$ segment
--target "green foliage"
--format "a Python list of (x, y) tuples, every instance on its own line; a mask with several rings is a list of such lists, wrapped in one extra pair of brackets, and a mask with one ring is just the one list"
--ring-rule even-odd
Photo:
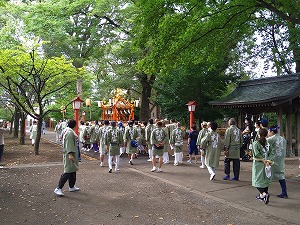
[[(6, 91), (10, 93), (14, 102), (28, 114), (35, 118), (42, 118), (49, 112), (45, 106), (54, 101), (55, 94), (66, 88), (75, 82), (80, 77), (84, 76), (83, 71), (74, 69), (70, 61), (68, 61), (63, 57), (56, 57), (45, 59), (40, 56), (34, 51), (28, 52), (22, 49), (14, 49), (12, 50), (1, 50), (0, 53), (1, 78), (2, 82), (1, 85)], [(38, 108), (39, 113), (35, 112)]]
[[(140, 11), (136, 24), (137, 37), (135, 41), (136, 46), (147, 49), (148, 54), (143, 59), (139, 61), (139, 68), (148, 71), (161, 71), (161, 69), (175, 68), (183, 64), (196, 63), (210, 63), (212, 71), (220, 60), (227, 59), (229, 50), (239, 50), (237, 58), (234, 62), (239, 62), (239, 74), (243, 70), (250, 71), (247, 67), (255, 68), (255, 60), (258, 56), (264, 59), (265, 70), (270, 69), (267, 65), (273, 62), (275, 66), (274, 70), (279, 74), (292, 71), (292, 63), (299, 61), (299, 41), (297, 39), (299, 32), (300, 17), (299, 16), (300, 6), (298, 1), (260, 1), (252, 0), (246, 1), (242, 0), (226, 1), (198, 1), (194, 0), (184, 1), (179, 0), (175, 1), (155, 0), (157, 1), (141, 0), (136, 3)], [(261, 45), (256, 39), (259, 34), (262, 34)], [(237, 71), (234, 64), (232, 64), (233, 71)]]
[(168, 118), (175, 118), (178, 120), (186, 119), (188, 117), (188, 113), (186, 104), (193, 100), (197, 102), (198, 106), (196, 107), (195, 118), (200, 118), (200, 120), (214, 120), (221, 116), (217, 111), (212, 109), (208, 102), (213, 100), (223, 95), (227, 88), (227, 84), (233, 80), (233, 77), (225, 76), (222, 71), (224, 68), (219, 68), (214, 71), (208, 71), (206, 64), (199, 64), (179, 68), (174, 70), (167, 75), (158, 77), (155, 87), (157, 91), (157, 100), (158, 104), (163, 110), (163, 114)]

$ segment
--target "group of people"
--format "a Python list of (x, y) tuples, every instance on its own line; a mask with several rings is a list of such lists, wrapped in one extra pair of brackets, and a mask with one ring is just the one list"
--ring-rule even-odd
[[(225, 175), (222, 180), (230, 180), (238, 181), (240, 172), (240, 150), (244, 142), (243, 131), (237, 127), (235, 119), (231, 118), (228, 122), (229, 127), (226, 129), (223, 144), (220, 135), (217, 131), (218, 125), (214, 122), (202, 122), (200, 132), (197, 131), (194, 125), (189, 133), (181, 127), (180, 123), (172, 120), (167, 125), (164, 121), (151, 119), (146, 123), (139, 123), (134, 121), (130, 121), (126, 124), (114, 121), (110, 122), (106, 120), (101, 122), (96, 121), (92, 124), (86, 123), (81, 123), (79, 138), (73, 130), (76, 124), (74, 120), (69, 120), (67, 126), (62, 132), (59, 137), (62, 141), (64, 158), (64, 172), (60, 179), (58, 187), (53, 191), (58, 195), (63, 195), (62, 188), (67, 180), (69, 180), (70, 191), (75, 191), (80, 190), (75, 185), (79, 159), (80, 146), (84, 152), (92, 150), (100, 153), (100, 166), (104, 165), (104, 158), (107, 153), (109, 171), (107, 172), (112, 173), (115, 164), (115, 172), (119, 171), (120, 156), (126, 152), (129, 159), (129, 164), (133, 165), (133, 162), (138, 153), (145, 152), (149, 155), (148, 161), (152, 161), (152, 167), (151, 172), (162, 172), (162, 167), (164, 163), (169, 163), (169, 154), (171, 149), (174, 159), (174, 165), (177, 166), (183, 163), (183, 155), (184, 137), (188, 135), (188, 150), (189, 156), (188, 163), (192, 163), (193, 154), (196, 164), (200, 156), (201, 163), (200, 168), (207, 168), (209, 175), (209, 180), (214, 181), (216, 174), (216, 169), (219, 165), (222, 146), (223, 148), (225, 157), (224, 162), (224, 171)], [(278, 134), (278, 126), (267, 127), (266, 123), (259, 123), (260, 127), (256, 129), (255, 137), (252, 142), (253, 167), (252, 168), (252, 185), (257, 188), (260, 194), (256, 198), (268, 204), (270, 197), (268, 192), (268, 188), (272, 180), (279, 180), (283, 192), (277, 196), (281, 198), (288, 198), (284, 172), (284, 162), (286, 147), (286, 140)], [(230, 162), (233, 161), (233, 178), (230, 177)]]
[[(34, 120), (31, 125), (29, 129), (30, 134), (30, 138), (32, 146), (34, 146), (37, 135), (37, 122), (38, 121)], [(45, 135), (46, 133), (46, 124), (44, 120), (42, 121), (41, 130), (41, 134)]]
[[(265, 118), (255, 122), (255, 128), (252, 128), (251, 121), (248, 117), (245, 120), (245, 129), (241, 131), (236, 125), (235, 119), (230, 119), (228, 123), (229, 127), (225, 132), (224, 147), (224, 156), (225, 154), (224, 167), (225, 175), (224, 180), (230, 179), (230, 161), (233, 161), (233, 170), (234, 176), (231, 180), (239, 180), (240, 162), (240, 150), (244, 150), (251, 145), (252, 157), (253, 157), (252, 174), (252, 185), (258, 189), (259, 195), (255, 198), (268, 204), (270, 199), (270, 194), (268, 193), (268, 189), (273, 180), (278, 180), (281, 187), (281, 193), (276, 196), (280, 198), (288, 198), (285, 176), (285, 161), (284, 161), (286, 154), (286, 142), (285, 138), (279, 135), (278, 131), (279, 127), (275, 125), (268, 127), (268, 120)], [(245, 141), (245, 134), (246, 136), (247, 141)]]

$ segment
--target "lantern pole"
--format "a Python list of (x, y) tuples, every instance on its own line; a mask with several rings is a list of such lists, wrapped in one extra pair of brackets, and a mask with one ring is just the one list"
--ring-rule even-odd
[(81, 100), (79, 96), (75, 98), (74, 97), (73, 102), (74, 115), (74, 119), (76, 122), (76, 126), (74, 130), (77, 135), (79, 134), (78, 130), (79, 124), (79, 110), (81, 106), (82, 102), (85, 102), (82, 99)]

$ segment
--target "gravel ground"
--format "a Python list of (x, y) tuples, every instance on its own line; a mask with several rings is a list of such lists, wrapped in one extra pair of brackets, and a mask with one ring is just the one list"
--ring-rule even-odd
[[(28, 145), (22, 146), (18, 145), (18, 140), (6, 137), (5, 144), (4, 167), (0, 169), (0, 224), (31, 224), (76, 224), (80, 225), (91, 224), (99, 225), (150, 224), (194, 225), (199, 224), (227, 225), (232, 224), (236, 225), (285, 224), (299, 224), (300, 218), (298, 214), (299, 204), (299, 196), (298, 192), (299, 182), (294, 175), (300, 171), (296, 167), (297, 160), (289, 160), (287, 164), (288, 174), (291, 178), (288, 182), (291, 198), (287, 200), (275, 199), (267, 206), (253, 199), (257, 190), (250, 186), (249, 169), (252, 163), (242, 163), (242, 181), (237, 183), (221, 181), (222, 171), (222, 165), (217, 171), (217, 182), (211, 183), (208, 179), (207, 170), (199, 170), (197, 165), (187, 164), (177, 167), (170, 165), (164, 165), (164, 173), (149, 173), (151, 166), (146, 162), (146, 158), (140, 157), (135, 160), (135, 165), (130, 167), (126, 158), (122, 157), (121, 172), (108, 174), (108, 167), (99, 168), (99, 162), (90, 157), (84, 157), (77, 175), (77, 185), (82, 190), (74, 193), (68, 192), (68, 184), (64, 188), (65, 197), (58, 197), (53, 193), (62, 172), (61, 153), (61, 146), (42, 140), (41, 144), (40, 155), (34, 156), (33, 149), (28, 140)], [(274, 185), (273, 192), (278, 190), (278, 185)]]

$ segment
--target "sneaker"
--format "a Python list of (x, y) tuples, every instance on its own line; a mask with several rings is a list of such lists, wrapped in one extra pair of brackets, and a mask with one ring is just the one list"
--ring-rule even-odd
[(155, 172), (156, 171), (156, 167), (153, 167), (151, 170), (151, 172)]
[(69, 191), (72, 192), (79, 191), (81, 189), (75, 186), (73, 188), (69, 188)]
[(256, 199), (260, 201), (263, 201), (264, 199), (262, 196), (261, 198), (259, 194), (257, 197), (256, 195)]
[(210, 180), (211, 181), (213, 181), (215, 177), (215, 173), (213, 173), (212, 175), (211, 173)]
[(129, 164), (133, 165), (132, 159), (131, 161), (130, 159)]
[(162, 172), (162, 169), (160, 168), (159, 167), (157, 171), (158, 173)]
[(191, 160), (187, 160), (187, 163), (192, 163), (192, 161)]
[(266, 194), (263, 199), (264, 203), (267, 204), (269, 203), (270, 195), (268, 194)]
[(180, 163), (175, 163), (174, 166), (178, 166), (179, 164)]
[(234, 177), (230, 180), (235, 181), (239, 181), (239, 178), (235, 177)]
[(169, 164), (168, 160), (167, 162), (163, 162), (163, 164)]
[(110, 170), (107, 172), (112, 173), (112, 169), (108, 169)]
[(204, 169), (205, 167), (205, 165), (201, 165), (200, 167), (199, 165), (199, 168)]
[(115, 172), (117, 172), (121, 170), (119, 168), (115, 168)]
[(280, 194), (278, 195), (277, 196), (277, 197), (287, 199), (288, 197), (288, 195)]
[(55, 194), (59, 196), (64, 196), (63, 191), (62, 193), (62, 189), (58, 188), (57, 187), (54, 191)]
[(223, 180), (229, 180), (230, 178), (230, 176), (229, 175), (225, 175), (223, 178)]
[(151, 162), (152, 162), (152, 159), (149, 159), (146, 161)]
[(103, 162), (100, 162), (100, 167), (103, 167)]

